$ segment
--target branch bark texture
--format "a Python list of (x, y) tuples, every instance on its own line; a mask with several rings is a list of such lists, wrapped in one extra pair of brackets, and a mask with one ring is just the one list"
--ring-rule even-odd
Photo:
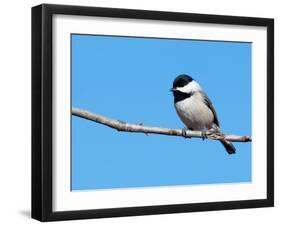
[(113, 119), (100, 115), (82, 109), (76, 108), (72, 108), (72, 115), (99, 123), (119, 131), (128, 132), (140, 133), (151, 134), (157, 134), (173, 136), (181, 136), (187, 138), (206, 138), (214, 140), (227, 140), (233, 142), (251, 142), (252, 140), (250, 136), (229, 135), (225, 135), (221, 133), (214, 132), (208, 131), (206, 133), (202, 133), (202, 131), (196, 131), (177, 129), (157, 127), (155, 126), (145, 126), (141, 124), (132, 124), (119, 120)]

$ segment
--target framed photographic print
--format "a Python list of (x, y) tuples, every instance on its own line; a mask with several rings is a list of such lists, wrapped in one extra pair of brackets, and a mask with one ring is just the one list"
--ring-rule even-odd
[(274, 76), (274, 19), (152, 11), (43, 4), (32, 8), (32, 217), (41, 221), (47, 221), (187, 212), (274, 206), (274, 201)]

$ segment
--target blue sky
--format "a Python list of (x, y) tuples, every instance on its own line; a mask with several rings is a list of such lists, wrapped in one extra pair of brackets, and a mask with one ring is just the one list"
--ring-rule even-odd
[[(137, 38), (72, 34), (72, 106), (131, 123), (142, 123), (146, 125), (176, 128), (182, 129), (184, 126), (178, 117), (174, 108), (172, 94), (169, 90), (175, 77), (180, 74), (188, 74), (198, 81), (212, 101), (217, 111), (222, 130), (230, 134), (251, 135), (251, 43), (225, 42), (147, 38)], [(72, 116), (72, 190), (84, 190), (139, 187), (166, 186), (223, 183), (251, 182), (251, 143), (234, 143), (238, 153), (229, 156), (219, 142), (199, 139), (188, 139), (159, 135), (150, 135), (120, 132), (91, 121)]]

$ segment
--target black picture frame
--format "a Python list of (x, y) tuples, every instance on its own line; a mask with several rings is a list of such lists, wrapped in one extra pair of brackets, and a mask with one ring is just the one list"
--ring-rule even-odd
[[(75, 219), (98, 218), (173, 213), (218, 210), (239, 209), (246, 208), (269, 207), (274, 205), (274, 20), (267, 18), (260, 18), (199, 14), (138, 10), (110, 8), (89, 7), (43, 4), (32, 8), (32, 218), (42, 221), (71, 220)], [(267, 198), (265, 199), (218, 202), (187, 204), (172, 204), (168, 205), (135, 207), (102, 209), (88, 210), (79, 210), (56, 212), (52, 211), (52, 187), (53, 183), (52, 178), (52, 70), (52, 18), (54, 14), (76, 15), (106, 17), (144, 19), (153, 20), (174, 21), (235, 25), (262, 26), (267, 28)]]

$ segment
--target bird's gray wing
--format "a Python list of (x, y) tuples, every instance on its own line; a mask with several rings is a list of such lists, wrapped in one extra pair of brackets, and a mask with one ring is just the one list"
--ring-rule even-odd
[(202, 91), (201, 92), (201, 93), (203, 97), (203, 99), (205, 103), (213, 113), (214, 117), (214, 122), (219, 128), (219, 123), (218, 119), (217, 114), (213, 105), (211, 101), (206, 94)]

